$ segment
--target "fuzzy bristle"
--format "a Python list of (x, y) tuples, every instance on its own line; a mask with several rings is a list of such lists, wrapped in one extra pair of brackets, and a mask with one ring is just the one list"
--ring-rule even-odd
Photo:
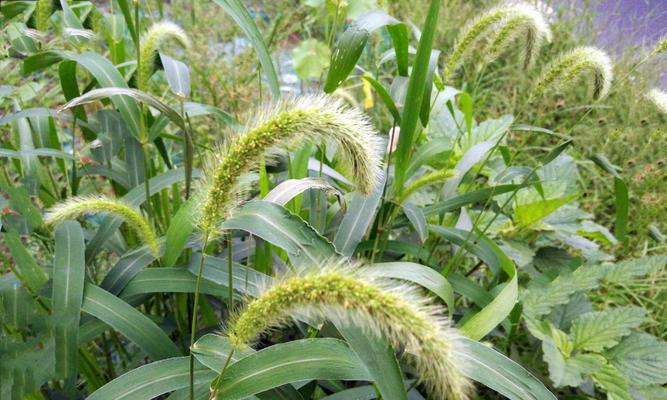
[(339, 261), (326, 266), (311, 269), (278, 280), (259, 297), (248, 304), (227, 326), (227, 335), (235, 346), (243, 347), (249, 345), (261, 335), (269, 330), (289, 324), (291, 316), (295, 314), (311, 319), (326, 319), (338, 324), (352, 324), (362, 328), (366, 334), (384, 336), (396, 347), (403, 347), (409, 360), (414, 363), (421, 382), (427, 389), (433, 399), (463, 400), (468, 398), (473, 387), (463, 372), (466, 363), (460, 355), (464, 350), (458, 340), (460, 336), (443, 314), (442, 309), (421, 293), (416, 287), (381, 277), (368, 270), (343, 264)]
[(525, 63), (526, 68), (532, 63), (543, 43), (551, 41), (551, 31), (548, 23), (541, 12), (528, 3), (519, 2), (517, 3), (506, 3), (491, 9), (466, 24), (457, 38), (454, 48), (445, 66), (444, 73), (445, 80), (450, 78), (462, 64), (464, 57), (476, 49), (479, 43), (487, 41), (491, 43), (486, 51), (488, 55), (487, 63), (496, 58), (516, 39), (522, 36), (526, 36), (526, 42), (524, 47)]
[(572, 83), (578, 78), (587, 73), (592, 73), (593, 98), (596, 100), (604, 98), (608, 94), (613, 77), (613, 66), (609, 57), (605, 52), (594, 47), (580, 47), (561, 55), (547, 67), (535, 86), (530, 98), (533, 99), (541, 95), (548, 89), (553, 87), (560, 88)]
[(264, 156), (282, 152), (305, 142), (318, 143), (331, 140), (338, 144), (341, 157), (348, 167), (357, 190), (364, 194), (370, 194), (380, 182), (382, 161), (381, 142), (377, 133), (365, 116), (357, 110), (343, 106), (341, 102), (329, 96), (317, 95), (284, 100), (269, 107), (257, 117), (244, 133), (230, 138), (217, 162), (206, 170), (207, 180), (203, 194), (200, 221), (204, 232), (211, 233), (215, 226), (235, 207), (235, 201), (243, 194), (243, 185), (239, 184), (241, 176), (257, 168), (260, 159)]
[(36, 5), (35, 16), (35, 26), (38, 30), (43, 32), (48, 30), (49, 26), (49, 19), (53, 11), (53, 0), (38, 0)]
[(146, 91), (146, 86), (153, 71), (153, 65), (155, 56), (161, 45), (168, 40), (173, 40), (179, 43), (183, 48), (190, 48), (190, 41), (184, 30), (177, 25), (169, 21), (162, 21), (152, 25), (141, 37), (140, 44), (140, 64), (138, 68), (137, 81), (137, 87), (141, 90)]
[(70, 219), (74, 219), (86, 214), (93, 213), (110, 213), (124, 220), (137, 233), (140, 238), (156, 257), (159, 251), (156, 235), (148, 221), (141, 215), (139, 211), (119, 200), (100, 197), (73, 197), (64, 202), (58, 204), (51, 208), (45, 216), (45, 223), (51, 225), (55, 225)]

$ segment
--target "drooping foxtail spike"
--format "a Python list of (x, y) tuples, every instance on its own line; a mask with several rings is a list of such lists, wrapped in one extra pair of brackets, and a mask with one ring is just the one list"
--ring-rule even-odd
[(48, 211), (45, 217), (45, 222), (50, 225), (55, 225), (67, 220), (76, 218), (89, 213), (110, 213), (124, 220), (138, 235), (141, 240), (150, 250), (157, 257), (159, 250), (156, 235), (148, 221), (141, 215), (139, 211), (119, 200), (100, 197), (74, 197), (56, 205)]
[(454, 48), (444, 68), (444, 79), (449, 79), (461, 65), (465, 56), (475, 50), (480, 42), (490, 41), (489, 61), (497, 58), (517, 37), (526, 36), (526, 41), (524, 49), (526, 67), (532, 63), (543, 43), (551, 40), (551, 30), (542, 13), (530, 4), (522, 3), (509, 3), (490, 9), (464, 26), (456, 41)]
[(366, 334), (384, 336), (396, 347), (403, 347), (409, 359), (414, 363), (420, 379), (434, 399), (464, 400), (469, 397), (472, 385), (462, 371), (466, 365), (460, 354), (465, 352), (458, 335), (440, 309), (414, 287), (378, 276), (361, 268), (351, 268), (335, 261), (329, 266), (314, 268), (299, 275), (286, 277), (265, 290), (262, 295), (248, 304), (230, 323), (227, 328), (228, 337), (235, 346), (245, 347), (268, 330), (289, 324), (291, 315), (300, 315), (313, 319), (326, 319), (338, 324), (352, 324), (362, 328)]
[(43, 32), (48, 30), (49, 26), (49, 19), (52, 13), (53, 9), (53, 0), (38, 0), (36, 5), (35, 16), (35, 25), (36, 29)]
[(531, 95), (531, 99), (541, 96), (548, 88), (561, 88), (571, 83), (580, 77), (588, 73), (592, 74), (593, 98), (597, 100), (603, 98), (608, 94), (613, 77), (613, 66), (609, 57), (605, 52), (594, 47), (580, 47), (561, 55), (549, 65), (545, 69), (541, 77), (538, 81)]
[(499, 27), (491, 43), (488, 48), (488, 62), (494, 60), (516, 40), (525, 36), (524, 46), (522, 50), (524, 57), (524, 68), (528, 68), (536, 58), (539, 51), (545, 43), (551, 42), (552, 38), (552, 33), (550, 28), (542, 13), (530, 4), (524, 3), (520, 3), (513, 6), (511, 11), (498, 23)]
[(174, 23), (167, 21), (163, 21), (154, 24), (141, 36), (140, 45), (140, 65), (138, 66), (137, 81), (137, 86), (141, 91), (146, 91), (146, 86), (153, 71), (153, 65), (156, 54), (162, 44), (169, 40), (173, 40), (179, 43), (183, 48), (190, 48), (190, 42), (188, 37), (184, 30)]
[(344, 107), (340, 101), (326, 95), (317, 95), (282, 101), (270, 107), (259, 116), (244, 134), (231, 138), (224, 148), (217, 164), (207, 169), (207, 183), (201, 200), (202, 204), (199, 218), (204, 232), (211, 233), (217, 223), (227, 216), (242, 192), (241, 176), (255, 169), (263, 155), (279, 152), (305, 142), (320, 142), (331, 140), (339, 145), (339, 153), (347, 166), (358, 191), (364, 194), (370, 194), (380, 182), (382, 160), (381, 141), (375, 130), (364, 115), (355, 109)]

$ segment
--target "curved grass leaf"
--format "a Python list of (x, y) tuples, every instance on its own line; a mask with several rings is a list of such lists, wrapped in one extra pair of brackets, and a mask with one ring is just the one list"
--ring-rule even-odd
[(334, 244), (339, 252), (346, 256), (351, 256), (362, 239), (371, 223), (373, 222), (385, 185), (385, 178), (384, 174), (381, 182), (373, 193), (366, 197), (358, 193), (354, 193), (353, 197), (347, 212), (342, 220), (334, 238)]
[(185, 246), (187, 239), (194, 230), (195, 226), (193, 218), (193, 213), (196, 203), (193, 199), (183, 203), (177, 212), (172, 218), (168, 229), (166, 235), (165, 253), (162, 259), (162, 263), (164, 267), (173, 267)]
[[(180, 268), (151, 268), (140, 272), (130, 281), (124, 289), (121, 295), (125, 299), (139, 294), (154, 293), (195, 293), (196, 276), (186, 269)], [(208, 294), (220, 297), (227, 295), (227, 289), (220, 285), (215, 284), (203, 278), (201, 282), (200, 292), (204, 294)]]
[(339, 200), (344, 202), (344, 198), (341, 192), (322, 179), (316, 178), (304, 178), (300, 179), (289, 179), (284, 181), (279, 184), (266, 195), (263, 200), (285, 206), (290, 200), (309, 189), (314, 189), (323, 190), (326, 192), (334, 194)]
[[(108, 383), (90, 395), (86, 400), (142, 400), (151, 399), (170, 392), (189, 386), (189, 357), (177, 357), (151, 363), (132, 370)], [(209, 382), (215, 378), (215, 373), (200, 365), (195, 367), (195, 385)]]
[(433, 42), (436, 29), (441, 2), (437, 0), (431, 0), (422, 32), (409, 81), (400, 128), (401, 132), (395, 154), (396, 164), (395, 173), (394, 188), (398, 193), (402, 190), (405, 179), (405, 171), (409, 162), (409, 158), (414, 142), (414, 138), (421, 111)]
[(459, 229), (430, 225), (429, 229), (435, 233), (440, 235), (459, 246), (465, 246), (465, 249), (480, 258), (492, 269), (505, 272), (509, 278), (502, 289), (490, 303), (463, 324), (460, 329), (465, 336), (477, 340), (481, 339), (505, 319), (513, 309), (518, 299), (518, 280), (515, 265), (496, 243), (479, 233), (474, 233), (469, 241), (469, 232)]
[(353, 380), (370, 381), (372, 377), (364, 365), (344, 341), (324, 338), (326, 339), (305, 339), (274, 345), (247, 356), (229, 366), (220, 385), (218, 393), (218, 399), (232, 400), (241, 399), (285, 384), (316, 379), (321, 380)]
[(56, 371), (60, 377), (69, 377), (75, 375), (77, 371), (77, 357), (80, 315), (84, 289), (85, 267), (85, 246), (83, 232), (80, 225), (74, 221), (67, 221), (57, 226), (55, 233), (55, 258), (54, 262), (52, 302), (55, 333), (55, 349)]
[(534, 376), (517, 363), (491, 348), (481, 343), (465, 338), (458, 339), (463, 345), (459, 354), (467, 363), (464, 373), (470, 378), (496, 391), (511, 400), (556, 400), (555, 396)]
[(135, 343), (151, 357), (156, 360), (163, 359), (179, 355), (181, 350), (171, 341), (164, 331), (157, 326), (152, 320), (125, 302), (105, 290), (91, 284), (86, 284), (82, 310), (106, 323)]
[(322, 261), (330, 259), (336, 255), (335, 247), (303, 220), (285, 208), (277, 204), (265, 201), (251, 201), (235, 212), (233, 216), (221, 224), (221, 229), (236, 229), (248, 232), (269, 242), (285, 250), (296, 267), (311, 267), (315, 265), (321, 265)]

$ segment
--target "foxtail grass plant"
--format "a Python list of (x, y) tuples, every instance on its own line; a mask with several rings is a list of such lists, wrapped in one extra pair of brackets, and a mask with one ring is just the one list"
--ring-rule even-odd
[(348, 168), (357, 190), (363, 194), (370, 194), (380, 182), (382, 158), (381, 140), (367, 118), (359, 111), (343, 106), (341, 102), (329, 96), (323, 95), (312, 95), (282, 101), (270, 106), (252, 121), (252, 125), (242, 134), (232, 138), (225, 145), (217, 164), (208, 169), (206, 184), (202, 199), (200, 222), (204, 232), (211, 233), (219, 222), (229, 214), (244, 193), (244, 186), (240, 180), (241, 176), (257, 168), (262, 157), (292, 148), (296, 145), (306, 142), (320, 142), (331, 140), (338, 144), (341, 157)]
[(507, 4), (492, 8), (478, 17), (472, 20), (464, 26), (455, 43), (454, 48), (444, 68), (444, 76), (446, 80), (452, 77), (458, 68), (463, 64), (464, 58), (472, 52), (479, 49), (480, 43), (489, 42), (488, 57), (487, 61), (492, 61), (496, 58), (513, 42), (522, 35), (526, 37), (523, 51), (525, 56), (524, 63), (526, 67), (530, 66), (543, 44), (550, 41), (552, 35), (549, 25), (540, 11), (528, 3), (518, 3), (516, 4)]
[(580, 47), (562, 54), (546, 67), (536, 84), (530, 97), (532, 100), (544, 94), (544, 92), (551, 88), (562, 88), (572, 83), (579, 78), (589, 73), (592, 75), (591, 83), (593, 88), (593, 99), (598, 100), (603, 98), (608, 94), (613, 78), (613, 65), (608, 55), (603, 51), (594, 47)]
[(137, 80), (137, 86), (141, 91), (146, 91), (147, 85), (153, 70), (154, 59), (160, 47), (167, 41), (172, 40), (178, 43), (185, 49), (190, 48), (190, 41), (184, 30), (174, 23), (167, 21), (164, 21), (153, 24), (141, 37), (141, 44)]
[(49, 210), (45, 217), (45, 222), (49, 225), (56, 225), (66, 220), (75, 219), (86, 214), (95, 213), (109, 213), (120, 218), (128, 224), (137, 234), (140, 239), (149, 249), (153, 255), (157, 257), (159, 249), (155, 232), (148, 221), (142, 216), (138, 210), (119, 200), (100, 197), (74, 197), (64, 202), (58, 204)]
[(310, 269), (298, 275), (288, 275), (264, 290), (262, 295), (249, 303), (229, 324), (226, 331), (230, 341), (237, 348), (244, 348), (270, 329), (287, 325), (294, 314), (311, 319), (326, 319), (338, 324), (353, 324), (363, 329), (367, 334), (384, 336), (395, 348), (404, 347), (407, 356), (414, 364), (422, 382), (434, 399), (464, 400), (468, 398), (473, 386), (462, 371), (466, 364), (457, 354), (465, 353), (456, 330), (450, 326), (450, 322), (444, 315), (441, 309), (414, 287), (385, 278), (359, 267), (335, 261), (326, 266)]
[(645, 96), (650, 102), (654, 104), (657, 109), (661, 112), (667, 114), (667, 93), (657, 88), (652, 88)]

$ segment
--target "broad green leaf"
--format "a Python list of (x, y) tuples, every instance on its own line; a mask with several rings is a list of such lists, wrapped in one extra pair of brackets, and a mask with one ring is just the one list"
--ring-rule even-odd
[(511, 400), (548, 400), (557, 398), (538, 379), (520, 365), (492, 348), (476, 341), (465, 338), (458, 338), (463, 346), (455, 346), (458, 356), (465, 360), (467, 364), (463, 371), (468, 377), (496, 391)]
[(457, 229), (430, 225), (429, 229), (435, 233), (440, 235), (459, 246), (463, 246), (473, 254), (480, 258), (492, 269), (505, 272), (508, 276), (508, 280), (502, 289), (491, 302), (471, 318), (467, 320), (460, 329), (464, 335), (472, 339), (479, 340), (491, 331), (507, 317), (518, 301), (518, 283), (515, 265), (500, 248), (499, 246), (485, 236), (475, 232), (471, 234), (471, 240), (467, 240), (469, 232)]
[(659, 271), (667, 265), (667, 256), (663, 255), (656, 255), (654, 256), (647, 256), (635, 259), (624, 260), (606, 267), (606, 271), (603, 280), (609, 283), (613, 283), (624, 284), (633, 279)]
[[(189, 386), (189, 357), (177, 357), (155, 362), (133, 369), (108, 383), (90, 395), (86, 400), (143, 400), (155, 398), (164, 394)], [(195, 365), (195, 384), (200, 384), (212, 381), (216, 374), (201, 365)]]
[(466, 205), (482, 202), (499, 195), (520, 189), (523, 185), (497, 185), (497, 186), (480, 189), (464, 193), (442, 201), (436, 204), (424, 208), (424, 215), (429, 216), (451, 211), (456, 210)]
[(292, 51), (292, 59), (297, 76), (302, 80), (315, 79), (320, 77), (325, 69), (329, 66), (330, 50), (326, 44), (316, 39), (310, 39), (302, 40)]
[(359, 327), (352, 325), (342, 325), (338, 324), (337, 328), (350, 347), (366, 367), (377, 387), (380, 394), (386, 399), (393, 399), (398, 400), (407, 399), (402, 373), (395, 355), (395, 351), (385, 338), (373, 335), (369, 335)]
[(421, 242), (423, 243), (427, 240), (428, 236), (428, 232), (427, 223), (425, 216), (422, 209), (416, 206), (410, 201), (404, 201), (401, 205), (404, 213), (412, 225), (419, 236)]
[(272, 60), (263, 38), (253, 20), (244, 5), (240, 0), (213, 0), (218, 4), (227, 12), (234, 21), (243, 31), (250, 41), (259, 59), (266, 77), (273, 96), (276, 99), (280, 97), (280, 86), (275, 68)]
[(401, 120), (401, 116), (399, 111), (394, 101), (389, 93), (382, 83), (377, 80), (368, 74), (364, 74), (362, 78), (368, 82), (375, 90), (380, 98), (387, 108), (391, 114), (396, 124), (400, 124)]
[(80, 315), (84, 289), (85, 269), (85, 246), (83, 232), (79, 224), (74, 221), (66, 221), (58, 226), (55, 231), (55, 254), (53, 276), (52, 304), (55, 332), (55, 349), (56, 371), (62, 378), (73, 376), (77, 373), (77, 356)]
[(487, 141), (475, 145), (468, 150), (458, 162), (454, 168), (456, 175), (445, 183), (443, 190), (443, 196), (447, 199), (451, 198), (456, 195), (458, 186), (465, 176), (467, 172), (471, 170), (476, 164), (482, 161), (489, 151), (495, 146), (495, 142), (491, 141)]
[(405, 180), (405, 172), (415, 140), (415, 135), (420, 116), (429, 64), (441, 1), (437, 0), (431, 0), (417, 50), (410, 78), (400, 126), (401, 132), (395, 154), (396, 159), (394, 188), (399, 194), (403, 187)]
[(542, 343), (543, 359), (548, 363), (549, 374), (550, 378), (556, 387), (573, 386), (575, 387), (580, 385), (593, 373), (597, 372), (604, 366), (606, 362), (605, 358), (597, 354), (580, 353), (567, 357), (564, 356), (553, 340), (548, 338)]
[(162, 53), (159, 53), (160, 57), (165, 73), (167, 80), (172, 91), (176, 96), (182, 99), (190, 97), (190, 71), (187, 65), (180, 61), (172, 58)]
[[(196, 341), (192, 348), (193, 353), (199, 362), (214, 371), (220, 372), (224, 366), (226, 361), (233, 346), (226, 337), (215, 334), (206, 334)], [(229, 363), (234, 363), (245, 357), (246, 357), (256, 352), (250, 348), (235, 348)]]
[(618, 345), (607, 351), (605, 355), (616, 368), (628, 381), (631, 385), (640, 387), (654, 385), (663, 385), (667, 383), (667, 343), (647, 333), (633, 333), (621, 341)]
[(154, 96), (148, 93), (135, 89), (120, 87), (103, 87), (105, 88), (94, 89), (66, 103), (62, 108), (64, 110), (92, 102), (108, 98), (112, 99), (120, 97), (129, 97), (133, 99), (144, 103), (160, 111), (165, 115), (180, 128), (184, 130), (186, 129), (185, 123), (181, 116), (172, 108), (162, 102)]
[(570, 196), (553, 199), (547, 199), (534, 202), (517, 205), (514, 210), (516, 222), (520, 226), (527, 226), (538, 221), (552, 213), (564, 205), (573, 201), (579, 196), (576, 194)]
[(321, 236), (309, 225), (303, 220), (285, 208), (277, 204), (265, 201), (251, 201), (235, 212), (233, 216), (221, 224), (222, 230), (234, 229), (243, 230), (263, 239), (285, 250), (294, 264), (299, 268), (317, 266), (337, 255), (335, 249), (327, 239)]
[(316, 379), (321, 380), (355, 380), (368, 381), (372, 379), (367, 369), (346, 343), (339, 339), (305, 339), (274, 345), (247, 356), (228, 367), (219, 388), (218, 398), (228, 400), (241, 399), (285, 384)]
[(443, 300), (452, 312), (454, 305), (454, 295), (452, 287), (446, 278), (432, 268), (420, 264), (409, 262), (387, 262), (373, 264), (367, 267), (373, 274), (390, 278), (404, 280), (417, 284), (429, 290)]
[(621, 339), (621, 338), (630, 334), (632, 329), (636, 328), (643, 322), (645, 315), (644, 309), (637, 307), (626, 307), (622, 308), (612, 308), (602, 311), (584, 314), (572, 322), (571, 333), (575, 348), (593, 351), (599, 351), (616, 345)]
[(149, 318), (122, 300), (110, 293), (94, 285), (86, 283), (82, 310), (106, 323), (135, 343), (151, 357), (156, 360), (163, 359), (179, 355), (180, 351), (163, 330), (159, 327)]
[(384, 190), (385, 182), (385, 178), (383, 174), (381, 182), (369, 196), (364, 196), (358, 193), (354, 193), (346, 214), (341, 222), (334, 238), (334, 244), (337, 250), (342, 254), (346, 256), (351, 256), (354, 252), (357, 246), (364, 236), (368, 228), (373, 221)]
[(162, 263), (164, 267), (173, 267), (184, 248), (188, 238), (195, 228), (194, 214), (194, 210), (196, 203), (193, 199), (183, 203), (177, 212), (171, 220), (166, 235), (165, 253), (162, 259)]
[[(121, 296), (126, 299), (138, 294), (153, 293), (194, 293), (196, 284), (196, 276), (188, 270), (181, 268), (151, 268), (140, 272), (129, 282), (122, 292)], [(205, 279), (201, 279), (200, 293), (221, 297), (227, 295), (227, 289), (220, 285), (215, 284)]]
[[(155, 257), (147, 246), (140, 247), (126, 252), (111, 268), (107, 273), (99, 286), (115, 295), (119, 294), (134, 276), (157, 259)], [(160, 246), (160, 252), (164, 250), (164, 246)]]
[(270, 191), (262, 200), (279, 204), (284, 206), (286, 204), (296, 196), (310, 189), (324, 190), (326, 192), (335, 195), (340, 201), (344, 202), (343, 194), (324, 180), (320, 178), (304, 178), (300, 179), (289, 179), (282, 182)]
[(354, 24), (345, 30), (333, 49), (330, 66), (324, 88), (324, 93), (332, 93), (340, 86), (350, 73), (356, 64), (361, 55), (369, 37), (369, 31)]
[(32, 292), (37, 293), (42, 286), (48, 281), (48, 277), (44, 270), (40, 268), (21, 241), (18, 233), (14, 230), (10, 230), (4, 233), (4, 240), (12, 255), (16, 263), (14, 271), (17, 276)]
[(593, 380), (607, 393), (607, 399), (612, 400), (633, 400), (634, 398), (630, 393), (628, 384), (624, 376), (612, 365), (608, 364), (592, 375)]
[[(233, 262), (232, 267), (233, 289), (247, 296), (257, 297), (261, 295), (264, 288), (269, 287), (272, 281), (271, 277), (255, 270)], [(204, 263), (204, 267), (202, 277), (207, 280), (223, 287), (227, 288), (229, 283), (228, 272), (228, 263), (226, 258), (221, 258), (209, 256), (205, 256)], [(190, 272), (194, 275), (198, 272), (200, 258), (200, 254), (194, 254), (188, 267)]]

